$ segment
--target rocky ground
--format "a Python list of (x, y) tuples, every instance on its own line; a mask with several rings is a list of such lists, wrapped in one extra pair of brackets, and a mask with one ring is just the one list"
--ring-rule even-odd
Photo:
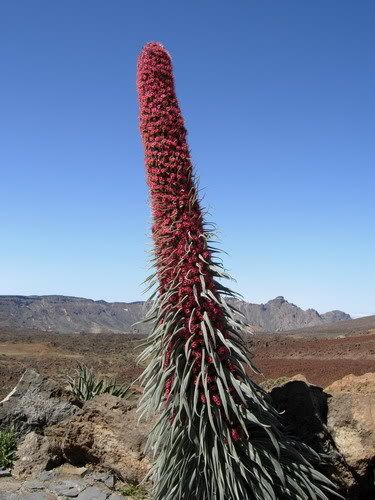
[(150, 423), (137, 423), (134, 400), (103, 395), (86, 402), (81, 401), (51, 379), (42, 376), (33, 369), (29, 369), (22, 376), (15, 389), (0, 402), (0, 429), (14, 428), (18, 443), (15, 462), (11, 469), (0, 469), (0, 500), (44, 500), (76, 498), (80, 500), (116, 500), (127, 497), (126, 492), (134, 492), (137, 496), (128, 498), (140, 499), (144, 497), (145, 489), (138, 484), (149, 469), (149, 460), (142, 454)]
[(285, 335), (255, 336), (251, 342), (250, 349), (254, 352), (256, 365), (260, 368), (263, 374), (258, 380), (276, 379), (283, 376), (290, 377), (299, 373), (304, 375), (312, 383), (324, 387), (348, 374), (360, 375), (369, 372), (375, 372), (375, 329), (365, 332), (343, 335), (339, 333), (325, 337), (321, 334), (304, 335), (300, 333)]
[[(18, 445), (14, 464), (11, 470), (0, 470), (0, 500), (46, 500), (75, 498), (81, 500), (138, 500), (148, 498), (149, 484), (138, 485), (150, 468), (150, 460), (144, 453), (144, 445), (153, 422), (138, 422), (134, 401), (122, 399), (106, 394), (85, 402), (80, 401), (56, 382), (39, 374), (30, 368), (23, 375), (17, 386), (0, 404), (0, 428), (13, 426), (17, 435)], [(375, 436), (375, 372), (359, 376), (350, 375), (333, 383), (323, 391), (320, 387), (307, 383), (301, 375), (288, 382), (275, 386), (269, 394), (273, 403), (284, 415), (286, 425), (293, 435), (327, 457), (327, 462), (320, 464), (320, 469), (338, 484), (345, 499), (350, 500), (369, 500), (374, 498)]]
[(134, 337), (120, 334), (60, 334), (29, 331), (18, 332), (6, 330), (0, 332), (0, 398), (6, 395), (15, 385), (26, 368), (34, 368), (44, 375), (52, 377), (63, 382), (67, 375), (72, 375), (78, 363), (86, 364), (94, 368), (96, 373), (110, 377), (115, 377), (121, 382), (129, 382), (135, 379), (140, 373), (141, 369), (136, 363), (136, 356), (140, 351), (139, 346), (140, 340)]
[(65, 498), (75, 498), (79, 500), (124, 500), (124, 495), (113, 490), (115, 479), (111, 473), (107, 472), (95, 472), (85, 467), (70, 467), (66, 465), (56, 469), (45, 471), (33, 478), (28, 480), (18, 480), (10, 476), (6, 476), (2, 478), (0, 472), (0, 500), (55, 500)]
[[(149, 468), (149, 462), (142, 449), (151, 423), (138, 425), (135, 413), (135, 394), (129, 401), (105, 395), (82, 404), (66, 392), (66, 376), (72, 375), (78, 363), (93, 367), (98, 375), (117, 378), (120, 383), (133, 381), (143, 369), (135, 361), (142, 339), (118, 334), (98, 334), (62, 335), (32, 331), (13, 332), (0, 330), (0, 401), (13, 389), (23, 374), (27, 371), (14, 394), (0, 406), (0, 428), (17, 423), (19, 443), (16, 462), (10, 476), (0, 470), (0, 500), (33, 500), (74, 498), (89, 499), (145, 498), (144, 488), (137, 485)], [(296, 435), (320, 451), (328, 452), (331, 458), (330, 474), (341, 486), (347, 500), (374, 499), (375, 430), (375, 325), (366, 320), (353, 330), (353, 323), (342, 322), (341, 330), (331, 326), (294, 331), (287, 334), (261, 334), (250, 337), (248, 343), (256, 364), (264, 374), (256, 380), (270, 390), (274, 403), (285, 412)]]

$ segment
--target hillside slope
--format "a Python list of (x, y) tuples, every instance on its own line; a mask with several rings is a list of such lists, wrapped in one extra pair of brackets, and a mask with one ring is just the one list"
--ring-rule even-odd
[(250, 324), (262, 327), (262, 329), (271, 332), (284, 331), (292, 329), (331, 323), (338, 321), (351, 319), (350, 315), (340, 311), (331, 311), (321, 315), (314, 309), (303, 310), (299, 307), (289, 302), (284, 297), (280, 296), (269, 301), (265, 304), (254, 304), (238, 300), (232, 302), (236, 308), (242, 312)]
[[(131, 302), (133, 303), (96, 301), (89, 299), (54, 295), (56, 296), (0, 296), (0, 328), (21, 329), (33, 329), (43, 331), (52, 331), (60, 333), (77, 333), (81, 332), (96, 333), (106, 332), (119, 333), (128, 333), (132, 332), (145, 333), (147, 329), (146, 325), (139, 325), (131, 326), (143, 318), (148, 306), (148, 302)], [(327, 324), (334, 321), (351, 319), (349, 315), (340, 311), (335, 311), (321, 315), (312, 308), (305, 311), (280, 296), (264, 304), (253, 304), (239, 300), (233, 301), (234, 306), (243, 313), (255, 332), (264, 331), (281, 331), (311, 326)]]

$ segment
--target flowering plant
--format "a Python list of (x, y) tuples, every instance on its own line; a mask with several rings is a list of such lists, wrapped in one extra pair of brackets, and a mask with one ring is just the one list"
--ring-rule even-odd
[(148, 43), (139, 56), (137, 81), (140, 109), (140, 127), (143, 141), (153, 220), (152, 231), (154, 246), (153, 264), (154, 271), (147, 281), (153, 292), (153, 305), (146, 319), (154, 324), (141, 360), (150, 360), (143, 376), (144, 392), (140, 406), (142, 414), (160, 414), (148, 443), (157, 458), (152, 471), (155, 500), (197, 499), (201, 500), (292, 499), (327, 499), (326, 493), (334, 486), (310, 464), (318, 457), (311, 449), (286, 437), (278, 413), (270, 404), (266, 393), (249, 378), (246, 367), (256, 370), (241, 338), (245, 327), (238, 314), (226, 299), (236, 296), (220, 279), (229, 277), (221, 264), (218, 249), (213, 246), (213, 233), (210, 226), (204, 221), (198, 197), (183, 119), (175, 93), (171, 59), (164, 47), (157, 43)]

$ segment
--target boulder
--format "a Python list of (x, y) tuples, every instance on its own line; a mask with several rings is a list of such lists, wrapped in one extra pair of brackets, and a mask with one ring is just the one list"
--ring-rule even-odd
[(334, 382), (329, 386), (324, 389), (329, 394), (348, 393), (375, 394), (375, 373), (366, 373), (366, 374), (358, 376), (351, 374), (346, 376), (341, 379)]
[(283, 412), (283, 418), (289, 432), (308, 445), (320, 452), (325, 448), (325, 443), (329, 438), (329, 434), (323, 423), (327, 420), (327, 403), (328, 395), (324, 393), (323, 389), (317, 386), (311, 385), (301, 380), (292, 380), (280, 386), (273, 388), (270, 394), (273, 403), (277, 408)]
[(150, 423), (138, 423), (135, 405), (123, 399), (108, 395), (99, 396), (90, 401), (78, 404), (56, 382), (43, 377), (33, 370), (26, 370), (16, 387), (0, 404), (0, 427), (14, 426), (19, 442), (12, 476), (18, 479), (36, 478), (43, 471), (47, 471), (64, 463), (80, 466), (90, 464), (105, 471), (112, 470), (119, 477), (126, 481), (137, 482), (144, 478), (151, 465), (143, 451), (147, 435), (151, 427)]
[(46, 437), (33, 431), (26, 435), (17, 448), (16, 459), (12, 471), (12, 475), (17, 479), (23, 479), (31, 477), (35, 477), (44, 471), (48, 470), (62, 463), (62, 454), (61, 450), (52, 447), (50, 442), (47, 437)]
[(357, 474), (359, 482), (363, 485), (360, 498), (375, 498), (374, 476), (375, 472), (375, 373), (358, 376), (350, 375), (334, 383), (325, 390), (333, 395), (328, 402), (328, 419), (327, 423), (338, 450), (344, 456), (347, 463)]
[(329, 476), (334, 483), (346, 494), (345, 498), (349, 498), (348, 493), (356, 484), (356, 479), (342, 456), (338, 451), (326, 424), (328, 409), (328, 396), (320, 387), (312, 385), (302, 380), (293, 380), (273, 389), (270, 394), (274, 406), (282, 412), (282, 416), (287, 432), (298, 440), (306, 444), (319, 453), (327, 457), (326, 462), (316, 465), (324, 474)]
[(329, 476), (338, 484), (345, 499), (350, 500), (369, 500), (375, 498), (374, 472), (375, 452), (375, 412), (374, 395), (368, 388), (364, 394), (357, 390), (360, 385), (370, 387), (369, 378), (365, 378), (362, 382), (351, 379), (354, 394), (349, 393), (350, 384), (345, 384), (346, 390), (343, 390), (344, 384), (341, 380), (335, 383), (340, 392), (329, 394), (319, 387), (300, 381), (290, 381), (283, 385), (273, 389), (270, 394), (273, 403), (283, 414), (283, 418), (288, 432), (327, 457), (327, 462), (321, 465), (321, 471)]
[(0, 402), (0, 427), (12, 427), (15, 431), (18, 437), (24, 436), (28, 433), (34, 431), (38, 433), (43, 433), (43, 429), (50, 425), (56, 424), (74, 415), (79, 409), (75, 401), (69, 400), (69, 396), (64, 391), (55, 381), (42, 376), (33, 369), (28, 369), (24, 373), (17, 385), (5, 399)]
[(138, 482), (142, 480), (150, 468), (150, 462), (143, 452), (146, 439), (151, 427), (151, 422), (144, 422), (138, 423), (135, 406), (125, 400), (105, 394), (86, 402), (79, 412), (66, 421), (46, 429), (45, 433), (49, 440), (52, 449), (61, 449), (65, 461), (77, 466), (84, 465), (90, 463), (115, 472), (123, 481)]
[[(143, 450), (153, 422), (138, 422), (135, 405), (126, 400), (105, 394), (83, 403), (79, 406), (53, 381), (43, 378), (33, 370), (28, 370), (12, 393), (0, 403), (0, 426), (15, 424), (17, 433), (21, 438), (12, 474), (17, 479), (42, 478), (41, 474), (52, 474), (60, 464), (72, 464), (75, 468), (88, 465), (96, 471), (91, 486), (112, 489), (114, 485), (114, 476), (108, 475), (107, 471), (111, 471), (125, 482), (136, 483), (142, 480), (150, 468), (150, 462)], [(327, 457), (327, 461), (320, 464), (321, 471), (329, 476), (339, 485), (345, 500), (367, 500), (375, 498), (374, 474), (375, 454), (375, 374), (367, 374), (361, 377), (349, 376), (333, 384), (325, 390), (301, 380), (293, 380), (272, 389), (270, 396), (274, 405), (281, 410), (287, 432)], [(87, 469), (76, 469), (86, 479)], [(69, 472), (69, 467), (62, 465), (61, 471)], [(90, 489), (82, 498), (95, 491)], [(73, 494), (82, 494), (73, 489)]]

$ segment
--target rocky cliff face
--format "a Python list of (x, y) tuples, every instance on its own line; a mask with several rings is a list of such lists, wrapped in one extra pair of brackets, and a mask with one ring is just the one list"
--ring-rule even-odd
[(81, 298), (62, 296), (0, 296), (0, 327), (15, 329), (32, 329), (44, 331), (53, 331), (59, 333), (78, 333), (82, 332), (97, 333), (106, 332), (119, 333), (142, 332), (146, 329), (143, 325), (131, 327), (143, 318), (147, 309), (147, 303), (143, 302), (123, 303), (117, 302), (111, 303)]
[(350, 315), (340, 311), (333, 311), (320, 315), (316, 310), (312, 309), (303, 310), (297, 306), (289, 302), (284, 297), (280, 296), (263, 304), (254, 304), (239, 300), (233, 301), (234, 306), (244, 314), (249, 324), (261, 327), (264, 331), (283, 331), (310, 326), (314, 326), (344, 320), (351, 319)]
[[(116, 302), (112, 303), (81, 298), (62, 296), (0, 296), (0, 327), (15, 329), (32, 329), (62, 333), (77, 333), (81, 332), (100, 333), (110, 332), (115, 333), (146, 333), (146, 325), (139, 325), (131, 326), (143, 318), (148, 307), (148, 302), (134, 302), (130, 303)], [(320, 315), (315, 309), (309, 309), (305, 311), (280, 296), (264, 304), (253, 304), (239, 300), (233, 301), (233, 305), (244, 314), (248, 323), (254, 326), (254, 331), (279, 331), (330, 323), (341, 320), (350, 319), (349, 315), (340, 311), (333, 311)]]

